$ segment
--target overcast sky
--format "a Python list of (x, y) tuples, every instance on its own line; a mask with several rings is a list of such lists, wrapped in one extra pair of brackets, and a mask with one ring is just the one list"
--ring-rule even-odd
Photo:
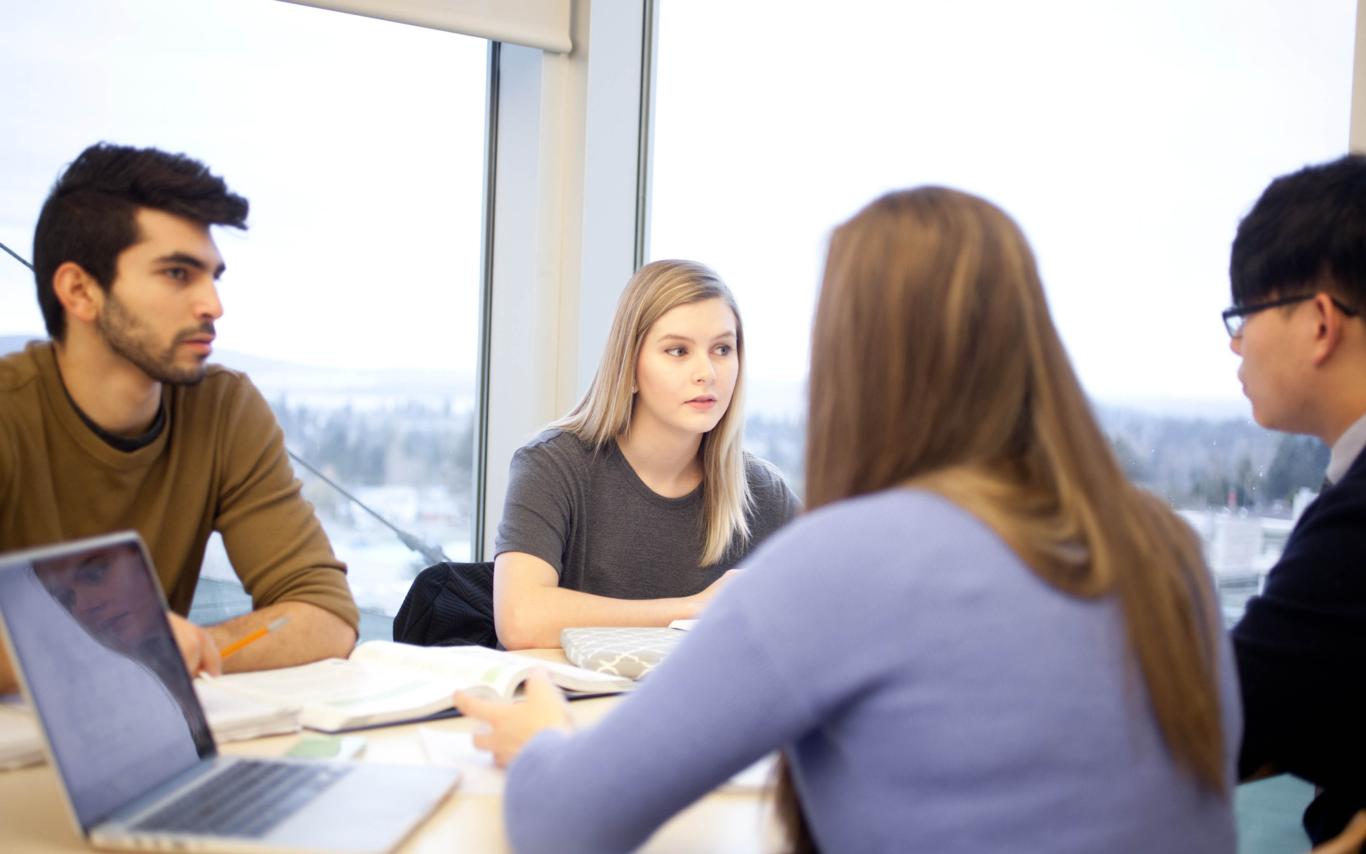
[(652, 257), (696, 256), (716, 266), (736, 289), (751, 337), (750, 366), (756, 375), (801, 377), (809, 319), (829, 228), (884, 191), (925, 183), (946, 184), (987, 196), (1016, 217), (1035, 246), (1057, 324), (1089, 392), (1106, 401), (1241, 401), (1235, 365), (1218, 313), (1228, 304), (1227, 251), (1236, 223), (1271, 178), (1309, 162), (1339, 156), (1347, 150), (1355, 0), (1083, 0), (804, 4), (736, 3), (725, 0), (665, 0), (660, 14)]
[[(100, 139), (186, 152), (202, 160), (252, 202), (248, 233), (219, 229), (216, 236), (228, 266), (221, 292), (225, 310), (216, 347), (292, 361), (349, 368), (408, 367), (473, 370), (477, 345), (487, 45), (483, 40), (267, 0), (48, 0), (7, 6), (0, 38), (0, 76), (5, 82), (0, 134), (0, 239), (28, 256), (38, 209), (57, 173), (85, 146)], [(0, 333), (41, 331), (30, 274), (0, 257)]]
[[(1217, 314), (1228, 302), (1227, 247), (1237, 221), (1271, 177), (1346, 150), (1356, 0), (1168, 0), (789, 3), (663, 0), (661, 4), (650, 255), (692, 257), (715, 266), (738, 293), (749, 336), (749, 369), (756, 379), (799, 380), (805, 375), (810, 314), (829, 228), (883, 191), (923, 183), (947, 184), (985, 195), (1013, 213), (1034, 243), (1059, 327), (1089, 392), (1107, 401), (1239, 401), (1234, 360)], [(219, 235), (228, 264), (219, 347), (312, 364), (471, 370), (474, 364), (482, 181), (486, 47), (480, 40), (263, 0), (49, 0), (8, 6), (0, 39), (3, 110), (0, 126), (0, 239), (28, 255), (37, 209), (56, 173), (84, 146), (97, 138), (183, 150), (202, 158), (252, 201), (251, 232)], [(0, 256), (0, 334), (42, 330), (28, 274)]]

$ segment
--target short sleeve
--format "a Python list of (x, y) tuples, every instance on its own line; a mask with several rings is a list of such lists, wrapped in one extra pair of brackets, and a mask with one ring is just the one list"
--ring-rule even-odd
[(550, 441), (538, 439), (516, 451), (511, 462), (508, 490), (495, 544), (495, 556), (507, 552), (520, 552), (542, 559), (561, 575), (574, 519), (574, 486), (586, 473), (576, 476), (572, 460)]
[(789, 522), (801, 511), (800, 501), (790, 488), (776, 466), (761, 458), (746, 455), (746, 468), (753, 504), (751, 519), (751, 550)]

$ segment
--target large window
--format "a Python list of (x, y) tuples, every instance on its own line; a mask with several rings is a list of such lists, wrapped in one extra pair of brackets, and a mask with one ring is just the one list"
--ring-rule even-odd
[[(214, 360), (247, 371), (274, 407), (292, 451), (388, 520), (458, 560), (470, 556), (475, 371), (478, 348), (487, 43), (478, 39), (267, 0), (50, 0), (7, 7), (0, 39), (0, 73), (7, 82), (0, 117), (0, 240), (27, 255), (38, 210), (55, 175), (85, 146), (99, 139), (185, 152), (204, 161), (251, 201), (250, 231), (219, 230), (215, 235), (229, 268), (220, 290), (225, 307)], [(363, 636), (387, 636), (390, 617), (424, 560), (355, 503), (295, 463), (338, 555), (350, 565), (350, 581), (363, 612)], [(43, 334), (30, 273), (0, 256), (0, 352)], [(248, 607), (216, 539), (210, 550), (195, 608), (198, 619), (217, 619)]]
[[(1272, 434), (1252, 424), (1218, 312), (1229, 303), (1228, 247), (1238, 220), (1273, 176), (1344, 153), (1348, 140), (1355, 1), (1291, 3), (1284, 0), (1090, 3), (1073, 0), (885, 3), (871, 0), (797, 6), (698, 0), (660, 0), (650, 257), (691, 257), (712, 264), (731, 285), (745, 315), (751, 395), (746, 441), (800, 484), (808, 330), (827, 236), (832, 226), (884, 191), (926, 183), (951, 185), (987, 196), (1018, 218), (1037, 252), (1056, 323), (1104, 426), (1130, 475), (1172, 501), (1202, 534), (1228, 622), (1236, 619), (1284, 544), (1293, 516), (1321, 479), (1328, 453), (1316, 440)], [(1257, 853), (1308, 848), (1297, 818), (1313, 791), (1284, 776), (1239, 789), (1240, 850)]]
[(747, 440), (800, 484), (807, 338), (827, 235), (832, 226), (884, 191), (925, 183), (946, 184), (988, 196), (1018, 219), (1037, 251), (1055, 319), (1080, 376), (1130, 474), (1182, 508), (1204, 536), (1232, 618), (1280, 549), (1297, 496), (1320, 481), (1327, 452), (1315, 442), (1276, 436), (1252, 425), (1218, 312), (1228, 304), (1227, 249), (1239, 218), (1273, 176), (1346, 151), (1356, 2), (1212, 2), (1186, 3), (975, 0), (955, 4), (852, 2), (823, 6), (824, 14), (715, 0), (663, 1), (660, 9), (650, 257), (693, 257), (714, 266), (733, 287), (745, 315), (751, 387)]

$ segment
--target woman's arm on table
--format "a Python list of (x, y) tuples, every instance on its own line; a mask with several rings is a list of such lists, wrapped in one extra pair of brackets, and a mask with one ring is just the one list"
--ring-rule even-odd
[(503, 552), (496, 557), (493, 589), (495, 625), (500, 643), (508, 649), (559, 647), (562, 628), (577, 626), (667, 626), (673, 619), (695, 619), (716, 594), (736, 574), (733, 569), (701, 592), (687, 597), (637, 600), (619, 599), (591, 594), (559, 587), (556, 570), (543, 559), (521, 552)]
[(767, 753), (798, 738), (820, 718), (812, 698), (790, 690), (744, 616), (744, 607), (723, 597), (719, 604), (737, 604), (709, 614), (659, 668), (603, 720), (589, 730), (572, 734), (561, 694), (546, 682), (530, 683), (525, 701), (510, 704), (457, 695), (458, 709), (490, 725), (475, 744), (492, 751), (501, 764), (511, 762), (505, 797), (505, 815), (513, 848), (524, 851), (622, 851), (636, 848), (664, 821)]

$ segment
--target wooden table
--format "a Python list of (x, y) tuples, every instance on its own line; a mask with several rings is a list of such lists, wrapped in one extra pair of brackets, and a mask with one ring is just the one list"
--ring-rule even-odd
[[(756, 791), (720, 791), (707, 796), (672, 819), (651, 837), (643, 850), (659, 852), (708, 851), (747, 852), (775, 850), (776, 838), (771, 815), (771, 799)], [(0, 773), (0, 852), (20, 854), (87, 850), (66, 810), (55, 775), (49, 765), (44, 765)], [(502, 822), (501, 795), (465, 792), (458, 788), (399, 850), (408, 854), (509, 851)], [(418, 731), (422, 727), (455, 732), (472, 730), (474, 723), (462, 717), (363, 731), (367, 746), (361, 761), (422, 765), (428, 762)], [(300, 736), (286, 735), (225, 744), (220, 751), (228, 755), (277, 756), (286, 752)], [(623, 698), (611, 697), (571, 702), (570, 709), (577, 725), (590, 726)], [(534, 651), (537, 657), (563, 661), (559, 650)]]

